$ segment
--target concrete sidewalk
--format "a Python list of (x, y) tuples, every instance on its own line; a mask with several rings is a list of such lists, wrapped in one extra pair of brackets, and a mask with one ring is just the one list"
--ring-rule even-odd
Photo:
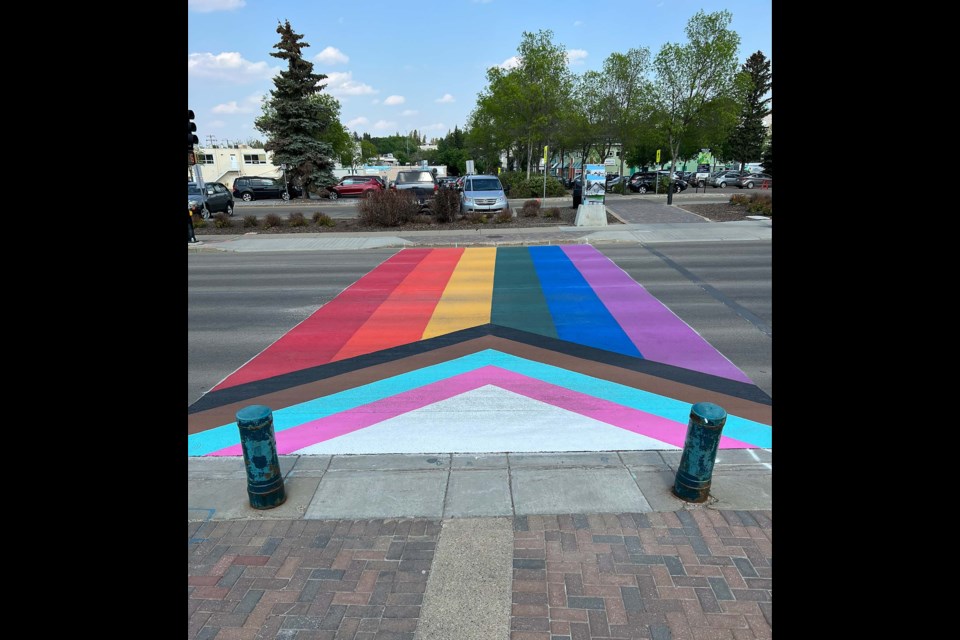
[(651, 244), (664, 242), (762, 240), (772, 239), (772, 219), (763, 219), (718, 223), (690, 224), (685, 222), (673, 223), (612, 225), (601, 227), (577, 227), (573, 226), (511, 229), (483, 228), (471, 232), (455, 231), (368, 232), (360, 233), (310, 233), (276, 234), (197, 235), (198, 243), (188, 243), (188, 252), (232, 251), (237, 252), (343, 250), (357, 250), (390, 247), (494, 246), (623, 243)]
[(276, 638), (588, 640), (595, 638), (771, 638), (772, 625), (772, 453), (756, 450), (720, 450), (707, 503), (690, 504), (671, 495), (681, 451), (474, 455), (280, 456), (286, 502), (270, 510), (255, 510), (249, 507), (244, 462), (239, 458), (190, 458), (188, 476), (188, 582), (189, 638)]

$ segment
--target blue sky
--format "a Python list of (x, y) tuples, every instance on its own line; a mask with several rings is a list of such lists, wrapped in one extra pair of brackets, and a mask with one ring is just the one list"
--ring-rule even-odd
[(759, 50), (772, 62), (772, 0), (638, 0), (609, 6), (577, 0), (447, 0), (336, 2), (309, 0), (188, 0), (188, 108), (195, 110), (200, 146), (264, 139), (252, 123), (262, 113), (261, 100), (274, 87), (272, 77), (287, 65), (271, 55), (280, 39), (276, 25), (288, 19), (295, 33), (303, 34), (304, 56), (314, 64), (314, 72), (328, 75), (325, 91), (341, 102), (341, 122), (352, 132), (380, 137), (416, 130), (430, 138), (443, 137), (456, 126), (463, 130), (480, 94), (486, 88), (486, 69), (511, 64), (525, 32), (552, 31), (552, 43), (565, 48), (572, 73), (602, 69), (603, 61), (612, 53), (646, 46), (654, 57), (664, 43), (686, 43), (685, 24), (698, 11), (713, 12), (725, 9), (732, 13), (731, 29), (740, 35), (739, 63)]

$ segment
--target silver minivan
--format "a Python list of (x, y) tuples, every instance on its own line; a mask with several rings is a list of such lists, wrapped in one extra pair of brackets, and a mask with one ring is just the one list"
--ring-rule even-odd
[(479, 212), (494, 212), (509, 209), (509, 204), (502, 185), (496, 175), (467, 175), (464, 179), (462, 191), (460, 196), (461, 208), (462, 213)]

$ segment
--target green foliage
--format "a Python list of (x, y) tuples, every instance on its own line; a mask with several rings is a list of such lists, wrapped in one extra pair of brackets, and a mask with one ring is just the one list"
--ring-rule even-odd
[(740, 36), (727, 28), (733, 18), (731, 12), (723, 10), (708, 14), (700, 10), (689, 20), (685, 30), (688, 42), (683, 45), (668, 43), (662, 46), (654, 61), (655, 78), (654, 89), (655, 113), (654, 120), (668, 144), (668, 159), (680, 160), (679, 149), (681, 142), (697, 129), (709, 110), (724, 103), (722, 99), (734, 96), (737, 52), (740, 42)]
[(772, 178), (774, 175), (773, 171), (772, 148), (773, 146), (772, 141), (772, 134), (771, 135), (767, 147), (763, 154), (762, 167), (765, 173), (769, 174)]
[[(509, 198), (515, 199), (544, 197), (544, 179), (542, 174), (535, 174), (527, 178), (525, 172), (515, 171), (517, 172), (502, 172), (499, 177)], [(548, 175), (546, 179), (546, 197), (563, 197), (567, 195), (567, 190), (557, 178)]]
[(197, 215), (193, 215), (192, 220), (194, 229), (204, 229), (207, 225), (207, 221)]
[(658, 184), (657, 193), (665, 194), (669, 192), (670, 188), (670, 180), (669, 176), (663, 175), (658, 177)]
[(373, 193), (370, 197), (361, 199), (357, 205), (358, 219), (362, 226), (375, 227), (395, 227), (400, 226), (416, 219), (420, 211), (419, 205), (410, 191), (389, 189)]
[(214, 224), (215, 228), (230, 228), (232, 225), (232, 221), (228, 215), (224, 212), (218, 212), (213, 216)]
[(258, 218), (254, 215), (248, 215), (243, 217), (243, 228), (254, 228), (258, 226)]
[(282, 219), (278, 214), (274, 213), (270, 213), (263, 219), (262, 226), (265, 228), (276, 228), (282, 226)]
[(741, 194), (735, 194), (731, 196), (729, 202), (736, 205), (744, 206), (749, 214), (758, 214), (772, 217), (772, 195), (767, 193), (753, 193), (748, 196)]
[(320, 212), (315, 212), (312, 217), (312, 221), (318, 226), (331, 227), (335, 226), (335, 221), (327, 214)]
[(438, 223), (443, 223), (455, 221), (458, 216), (460, 208), (460, 196), (459, 192), (451, 189), (442, 189), (437, 192), (431, 205), (431, 211), (433, 219)]
[(543, 212), (543, 216), (546, 218), (559, 219), (561, 214), (560, 209), (556, 207), (552, 207)]
[(510, 223), (513, 219), (513, 212), (508, 208), (498, 212), (494, 219), (496, 223)]
[(731, 133), (725, 146), (730, 157), (739, 162), (741, 167), (746, 163), (758, 159), (761, 155), (766, 135), (766, 129), (763, 124), (763, 118), (770, 113), (769, 105), (770, 101), (769, 93), (772, 86), (771, 62), (759, 51), (750, 56), (743, 66), (737, 78), (737, 86), (742, 106), (738, 123)]
[(263, 115), (256, 119), (255, 127), (269, 138), (263, 149), (273, 152), (273, 163), (291, 165), (286, 176), (304, 188), (304, 198), (310, 191), (319, 191), (323, 186), (335, 184), (336, 180), (332, 175), (334, 148), (329, 139), (342, 143), (342, 137), (333, 123), (338, 115), (339, 103), (333, 100), (316, 96), (325, 86), (326, 75), (313, 73), (313, 64), (302, 56), (301, 50), (310, 44), (301, 41), (304, 35), (295, 33), (287, 20), (275, 30), (282, 37), (269, 55), (287, 61), (287, 68), (274, 77), (274, 89), (263, 103)]
[(299, 227), (308, 226), (308, 223), (303, 213), (301, 212), (291, 212), (288, 216), (287, 222), (290, 227)]

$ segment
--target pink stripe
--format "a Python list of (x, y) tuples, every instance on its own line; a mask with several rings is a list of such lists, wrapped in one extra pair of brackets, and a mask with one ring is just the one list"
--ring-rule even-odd
[[(305, 447), (332, 439), (467, 392), (488, 384), (642, 435), (683, 448), (687, 425), (525, 376), (490, 365), (359, 407), (305, 423), (276, 433), (277, 454), (289, 454)], [(242, 456), (242, 448), (238, 444), (207, 454), (211, 456)], [(751, 448), (748, 443), (721, 436), (719, 448)]]

